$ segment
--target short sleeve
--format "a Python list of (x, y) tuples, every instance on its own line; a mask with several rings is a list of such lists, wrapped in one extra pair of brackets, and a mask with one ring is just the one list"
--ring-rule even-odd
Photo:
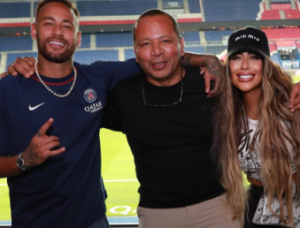
[(99, 61), (94, 62), (89, 66), (91, 66), (96, 74), (102, 77), (106, 81), (108, 88), (108, 90), (110, 90), (118, 83), (129, 78), (141, 75), (142, 71), (139, 65), (135, 60), (136, 59), (131, 59), (126, 61), (120, 62), (115, 62), (107, 61), (109, 62)]

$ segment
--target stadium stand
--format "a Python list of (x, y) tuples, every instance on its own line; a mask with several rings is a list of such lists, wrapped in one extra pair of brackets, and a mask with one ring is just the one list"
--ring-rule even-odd
[(221, 46), (207, 46), (206, 48), (206, 52), (207, 54), (220, 55), (222, 53), (227, 50), (227, 45), (223, 45)]
[(125, 49), (124, 52), (125, 56), (125, 60), (133, 58), (135, 58), (135, 54), (133, 49), (132, 48), (130, 49)]
[(182, 34), (184, 38), (185, 42), (186, 45), (192, 44), (190, 45), (200, 44), (201, 42), (200, 35), (199, 37), (199, 32), (197, 31), (193, 31), (191, 32), (185, 32)]
[(251, 20), (255, 20), (259, 11), (259, 4), (262, 0), (250, 0), (252, 1), (244, 0), (234, 0), (218, 1), (218, 3), (215, 2), (217, 1), (207, 0), (203, 0), (203, 10), (205, 13), (205, 21), (228, 21)]
[(189, 5), (189, 9), (190, 13), (201, 13), (201, 9), (200, 5), (199, 0), (190, 0), (188, 1)]
[(291, 3), (281, 2), (283, 3), (272, 3), (270, 9), (268, 10), (264, 1), (263, 3), (263, 11), (260, 19), (263, 20), (283, 19), (300, 19), (300, 13), (299, 2), (297, 1), (295, 1), (296, 9), (292, 9)]
[(272, 54), (273, 52), (277, 52), (277, 47), (275, 42), (271, 43), (269, 42), (270, 53)]
[(135, 1), (137, 0), (115, 1), (103, 0), (99, 0), (97, 1), (79, 1), (77, 2), (77, 6), (81, 14), (81, 16), (98, 16), (121, 15), (138, 15), (147, 10), (153, 8), (157, 8), (157, 1), (155, 0), (141, 0)]
[(281, 65), (281, 61), (279, 55), (278, 57), (278, 53), (273, 53), (275, 54), (271, 54), (271, 56), (270, 56), (273, 61), (278, 64)]
[(37, 52), (16, 52), (14, 53), (8, 53), (7, 55), (6, 68), (12, 63), (13, 63), (14, 60), (19, 57), (24, 57), (28, 56), (37, 58), (38, 57)]
[(230, 30), (226, 30), (228, 31), (205, 31), (205, 37), (207, 42), (221, 41), (226, 40), (227, 40), (230, 35), (233, 32)]
[(300, 28), (287, 28), (285, 29), (263, 29), (263, 30), (266, 34), (269, 40), (276, 39), (295, 39), (293, 40), (299, 39), (300, 35)]
[(117, 50), (82, 50), (84, 51), (79, 50), (77, 51), (76, 51), (74, 59), (77, 63), (78, 62), (85, 64), (88, 64), (98, 60), (105, 61), (118, 61), (119, 59), (119, 55), (118, 57), (119, 51)]
[(0, 18), (19, 18), (30, 17), (30, 9), (31, 3), (29, 2), (7, 2), (0, 2)]
[(204, 54), (206, 53), (205, 50), (204, 46), (185, 46), (185, 51), (189, 52), (198, 53)]
[(32, 50), (32, 48), (33, 42), (31, 37), (29, 36), (0, 36), (0, 51), (6, 52), (11, 51), (23, 51)]
[(91, 46), (91, 35), (89, 34), (82, 34), (82, 40), (80, 48), (90, 48)]
[(133, 41), (131, 32), (122, 33), (102, 33), (96, 34), (96, 47), (132, 47), (133, 45)]

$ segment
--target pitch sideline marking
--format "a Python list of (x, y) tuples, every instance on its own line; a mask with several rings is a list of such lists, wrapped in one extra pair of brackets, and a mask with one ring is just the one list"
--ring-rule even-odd
[[(137, 179), (125, 179), (121, 180), (104, 180), (104, 182), (130, 182), (137, 181)], [(6, 184), (0, 184), (0, 187), (5, 187), (8, 185)]]

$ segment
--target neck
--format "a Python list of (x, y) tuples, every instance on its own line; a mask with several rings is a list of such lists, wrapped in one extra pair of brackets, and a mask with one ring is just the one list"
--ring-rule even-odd
[(251, 93), (244, 93), (243, 95), (244, 103), (246, 110), (247, 116), (252, 119), (254, 120), (258, 120), (259, 118), (259, 109), (260, 93), (253, 93), (249, 92)]
[(148, 82), (156, 86), (163, 87), (167, 87), (172, 86), (180, 82), (184, 76), (185, 74), (185, 70), (183, 67), (179, 66), (173, 73), (173, 74), (169, 76), (162, 79), (158, 79), (158, 78), (147, 75), (146, 76)]
[(39, 74), (50, 78), (62, 78), (68, 75), (72, 72), (73, 68), (73, 64), (72, 60), (62, 63), (56, 63), (52, 62), (42, 59), (39, 58), (38, 60), (37, 69)]

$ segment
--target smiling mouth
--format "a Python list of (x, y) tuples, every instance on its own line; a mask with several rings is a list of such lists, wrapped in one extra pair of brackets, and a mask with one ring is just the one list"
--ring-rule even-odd
[(164, 62), (160, 62), (154, 63), (152, 65), (154, 69), (161, 69), (165, 67), (167, 63), (165, 60)]
[(254, 75), (239, 75), (238, 77), (241, 79), (250, 79), (254, 77)]
[(61, 47), (65, 46), (65, 44), (61, 42), (55, 41), (54, 41), (47, 42), (51, 45), (52, 45), (63, 46)]

